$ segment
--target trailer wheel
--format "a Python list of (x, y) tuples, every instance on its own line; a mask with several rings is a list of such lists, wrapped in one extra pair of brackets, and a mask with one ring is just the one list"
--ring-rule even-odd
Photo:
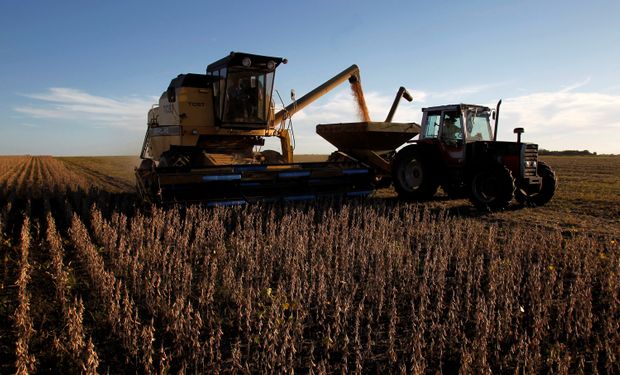
[(399, 151), (394, 158), (392, 165), (392, 180), (394, 187), (400, 198), (408, 200), (423, 200), (432, 198), (436, 192), (439, 185), (431, 167), (429, 160), (423, 157), (422, 153), (414, 146), (408, 146)]
[(284, 164), (285, 162), (284, 158), (282, 154), (274, 150), (265, 150), (260, 153), (264, 160), (265, 165), (266, 164)]
[(340, 151), (333, 151), (329, 156), (327, 160), (327, 162), (338, 163), (348, 162), (352, 162), (353, 160)]
[(515, 190), (514, 179), (510, 170), (504, 166), (496, 166), (479, 171), (474, 175), (470, 185), (470, 200), (474, 205), (480, 209), (493, 211), (505, 209), (513, 198)]
[(535, 206), (541, 206), (546, 204), (554, 195), (557, 185), (557, 178), (555, 173), (550, 166), (543, 162), (538, 162), (537, 174), (542, 178), (542, 184), (540, 190), (535, 193), (529, 194), (521, 189), (516, 189), (515, 198), (519, 203), (524, 205), (531, 204)]

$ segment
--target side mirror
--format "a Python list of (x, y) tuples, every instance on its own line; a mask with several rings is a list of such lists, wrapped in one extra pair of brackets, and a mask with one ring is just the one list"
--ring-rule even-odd
[(296, 93), (294, 89), (291, 89), (290, 95), (291, 99), (291, 101), (294, 101), (292, 102), (296, 101)]

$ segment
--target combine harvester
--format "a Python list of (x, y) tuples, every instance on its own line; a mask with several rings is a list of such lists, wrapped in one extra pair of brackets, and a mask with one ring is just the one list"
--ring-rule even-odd
[[(412, 99), (403, 89), (399, 91), (387, 122), (362, 122), (344, 125), (323, 125), (321, 134), (334, 144), (343, 146), (355, 145), (355, 149), (363, 149), (355, 159), (355, 152), (339, 160), (315, 163), (295, 163), (288, 120), (297, 112), (344, 82), (348, 80), (357, 96), (360, 112), (367, 113), (361, 89), (359, 69), (354, 64), (275, 114), (272, 98), (275, 71), (278, 66), (286, 63), (286, 59), (233, 52), (224, 58), (209, 65), (206, 74), (182, 74), (173, 79), (156, 106), (149, 111), (147, 131), (141, 153), (142, 162), (136, 172), (138, 191), (143, 199), (153, 202), (199, 201), (209, 204), (235, 204), (259, 201), (290, 200), (306, 200), (324, 196), (366, 196), (374, 190), (376, 182), (389, 174), (389, 160), (382, 158), (419, 133), (419, 125), (412, 123), (392, 123), (391, 118), (402, 96)], [(282, 152), (273, 150), (255, 151), (256, 146), (264, 145), (266, 137), (279, 137)]]
[[(205, 202), (210, 205), (285, 200), (307, 200), (325, 196), (367, 196), (377, 188), (393, 184), (400, 198), (408, 200), (424, 200), (433, 197), (439, 186), (451, 197), (468, 197), (475, 206), (488, 210), (502, 210), (515, 198), (520, 204), (544, 205), (553, 197), (556, 187), (556, 176), (551, 168), (538, 160), (538, 145), (521, 142), (522, 128), (516, 128), (517, 142), (497, 141), (498, 118), (501, 100), (494, 110), (484, 106), (460, 104), (423, 108), (422, 126), (414, 123), (393, 123), (392, 119), (401, 98), (412, 100), (410, 94), (401, 86), (384, 122), (370, 122), (361, 87), (359, 68), (354, 64), (275, 114), (272, 96), (276, 68), (287, 61), (281, 58), (232, 52), (230, 55), (208, 66), (206, 74), (183, 74), (173, 79), (156, 106), (148, 113), (148, 128), (141, 153), (142, 163), (136, 170), (138, 191), (143, 199), (153, 202)], [(361, 122), (317, 125), (316, 132), (338, 149), (325, 163), (294, 163), (289, 120), (294, 114), (346, 81), (350, 82), (363, 118)], [(273, 150), (255, 151), (255, 147), (264, 145), (266, 137), (279, 137), (282, 152)], [(397, 151), (405, 142), (411, 144)], [(411, 141), (419, 133), (419, 139)]]

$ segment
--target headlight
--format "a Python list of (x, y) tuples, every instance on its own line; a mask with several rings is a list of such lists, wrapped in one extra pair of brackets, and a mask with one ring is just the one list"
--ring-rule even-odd
[(251, 59), (248, 57), (244, 57), (242, 61), (242, 65), (245, 67), (250, 67), (251, 63)]

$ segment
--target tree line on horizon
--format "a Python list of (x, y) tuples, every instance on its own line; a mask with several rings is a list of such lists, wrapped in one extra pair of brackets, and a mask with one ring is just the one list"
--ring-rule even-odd
[(556, 151), (543, 149), (539, 149), (538, 153), (541, 155), (565, 156), (596, 156), (598, 152), (591, 152), (588, 150), (566, 150)]

